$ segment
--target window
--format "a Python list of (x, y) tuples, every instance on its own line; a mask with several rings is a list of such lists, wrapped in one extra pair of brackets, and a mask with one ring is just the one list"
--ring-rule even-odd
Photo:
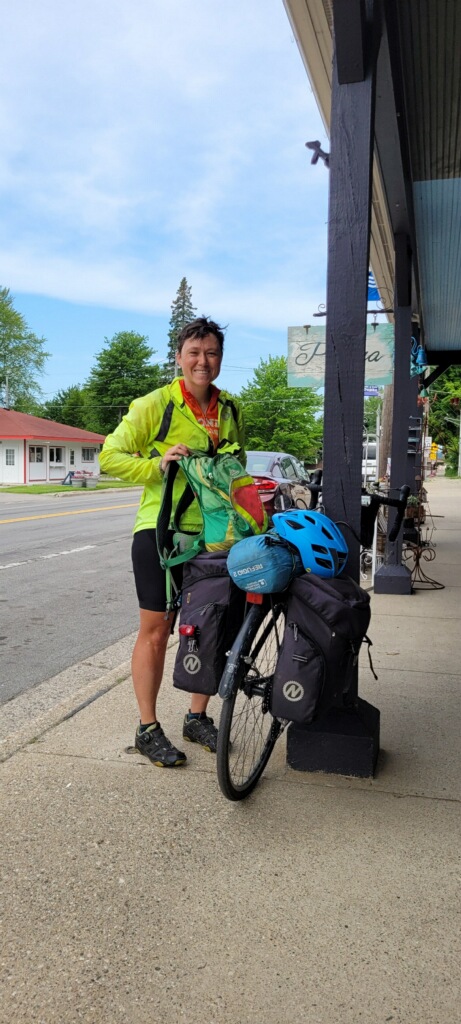
[(82, 448), (82, 462), (90, 463), (94, 462), (95, 456), (95, 448)]
[(69, 454), (70, 464), (72, 467), (75, 463), (75, 452), (74, 450), (70, 450)]
[(8, 449), (8, 447), (5, 451), (5, 462), (6, 466), (14, 466), (15, 464), (15, 450), (13, 449)]
[(42, 446), (29, 445), (29, 463), (44, 463), (44, 450)]
[(294, 466), (290, 459), (284, 459), (281, 463), (281, 468), (283, 476), (289, 479), (296, 479), (296, 471)]
[(50, 460), (50, 464), (63, 464), (64, 461), (63, 456), (63, 447), (53, 447), (51, 446), (49, 450), (50, 455), (49, 456)]

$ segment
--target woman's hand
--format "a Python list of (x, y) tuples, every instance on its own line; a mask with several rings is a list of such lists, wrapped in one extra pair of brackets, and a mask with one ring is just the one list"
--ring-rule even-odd
[(183, 444), (179, 444), (169, 448), (160, 461), (160, 469), (162, 473), (164, 473), (169, 462), (174, 461), (178, 461), (181, 457), (189, 455), (189, 449)]

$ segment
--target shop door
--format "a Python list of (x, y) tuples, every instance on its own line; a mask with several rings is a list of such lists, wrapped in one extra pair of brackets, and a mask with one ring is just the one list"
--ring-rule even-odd
[(22, 482), (19, 477), (20, 469), (19, 462), (20, 446), (13, 442), (4, 441), (0, 446), (0, 482), (4, 484), (13, 484)]
[(35, 482), (46, 481), (47, 477), (46, 448), (41, 445), (29, 445), (29, 478), (30, 482)]

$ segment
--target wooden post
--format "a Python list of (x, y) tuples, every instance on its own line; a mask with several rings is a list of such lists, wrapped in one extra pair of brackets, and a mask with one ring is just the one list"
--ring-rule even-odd
[[(393, 406), (390, 485), (396, 496), (399, 488), (405, 483), (414, 489), (414, 474), (410, 480), (408, 457), (410, 427), (415, 425), (415, 420), (409, 418), (414, 415), (413, 395), (414, 391), (410, 386), (410, 363), (412, 328), (411, 291), (411, 254), (408, 237), (404, 234), (395, 236), (395, 297), (394, 301), (395, 341)], [(386, 563), (379, 568), (374, 577), (374, 593), (407, 595), (411, 594), (411, 574), (408, 568), (401, 564), (402, 546), (402, 530), (394, 542), (388, 541), (386, 547)], [(389, 513), (389, 532), (394, 522), (396, 513)]]
[[(334, 0), (333, 13), (336, 32), (333, 68), (328, 250), (323, 477), (323, 498), (327, 515), (334, 520), (348, 523), (352, 530), (342, 527), (349, 547), (347, 573), (359, 580), (359, 541), (361, 510), (361, 480), (370, 224), (376, 63), (380, 30), (379, 5), (375, 0), (355, 0), (351, 5), (342, 0)], [(306, 728), (289, 726), (287, 738), (287, 761), (292, 768), (305, 771), (320, 771), (368, 777), (373, 774), (379, 750), (379, 711), (356, 696), (356, 687), (347, 711), (342, 704)], [(359, 74), (363, 55), (363, 77)], [(352, 7), (354, 18), (346, 16)]]
[[(333, 519), (349, 523), (356, 535), (360, 535), (361, 495), (361, 478), (368, 280), (375, 83), (375, 47), (373, 37), (373, 14), (376, 4), (369, 4), (370, 21), (366, 25), (368, 66), (364, 81), (339, 85), (336, 69), (336, 43), (335, 48), (332, 94), (327, 292), (323, 497), (327, 514)], [(359, 580), (359, 545), (352, 532), (345, 530), (350, 555), (346, 572)]]

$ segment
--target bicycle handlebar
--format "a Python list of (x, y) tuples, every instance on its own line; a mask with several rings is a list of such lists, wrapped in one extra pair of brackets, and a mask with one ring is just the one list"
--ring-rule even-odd
[[(408, 497), (410, 493), (410, 487), (404, 484), (400, 489), (398, 498), (393, 498), (378, 491), (371, 494), (367, 492), (362, 493), (362, 543), (366, 548), (371, 543), (370, 536), (370, 530), (373, 530), (374, 524), (380, 504), (397, 509), (397, 515), (393, 526), (389, 533), (388, 539), (391, 543), (396, 540), (401, 527)], [(364, 505), (370, 508), (371, 517), (365, 515)]]
[(408, 497), (410, 493), (410, 487), (407, 485), (403, 485), (400, 489), (399, 498), (381, 497), (381, 503), (397, 509), (397, 515), (393, 526), (389, 534), (388, 538), (390, 542), (394, 541), (397, 537), (403, 520), (404, 514), (407, 504)]
[(309, 506), (309, 510), (315, 510), (318, 504), (319, 495), (322, 489), (322, 469), (317, 469), (312, 472), (307, 486), (311, 493), (311, 497)]
[[(389, 541), (393, 542), (397, 537), (401, 527), (410, 491), (409, 485), (403, 485), (400, 489), (398, 498), (393, 498), (378, 491), (368, 495), (370, 504), (374, 510), (373, 522), (376, 517), (378, 510), (380, 504), (397, 509), (397, 515), (393, 526), (389, 534)], [(309, 506), (309, 510), (315, 510), (319, 502), (319, 495), (322, 490), (322, 471), (320, 468), (312, 473), (308, 484), (308, 488), (311, 494), (311, 498)]]

